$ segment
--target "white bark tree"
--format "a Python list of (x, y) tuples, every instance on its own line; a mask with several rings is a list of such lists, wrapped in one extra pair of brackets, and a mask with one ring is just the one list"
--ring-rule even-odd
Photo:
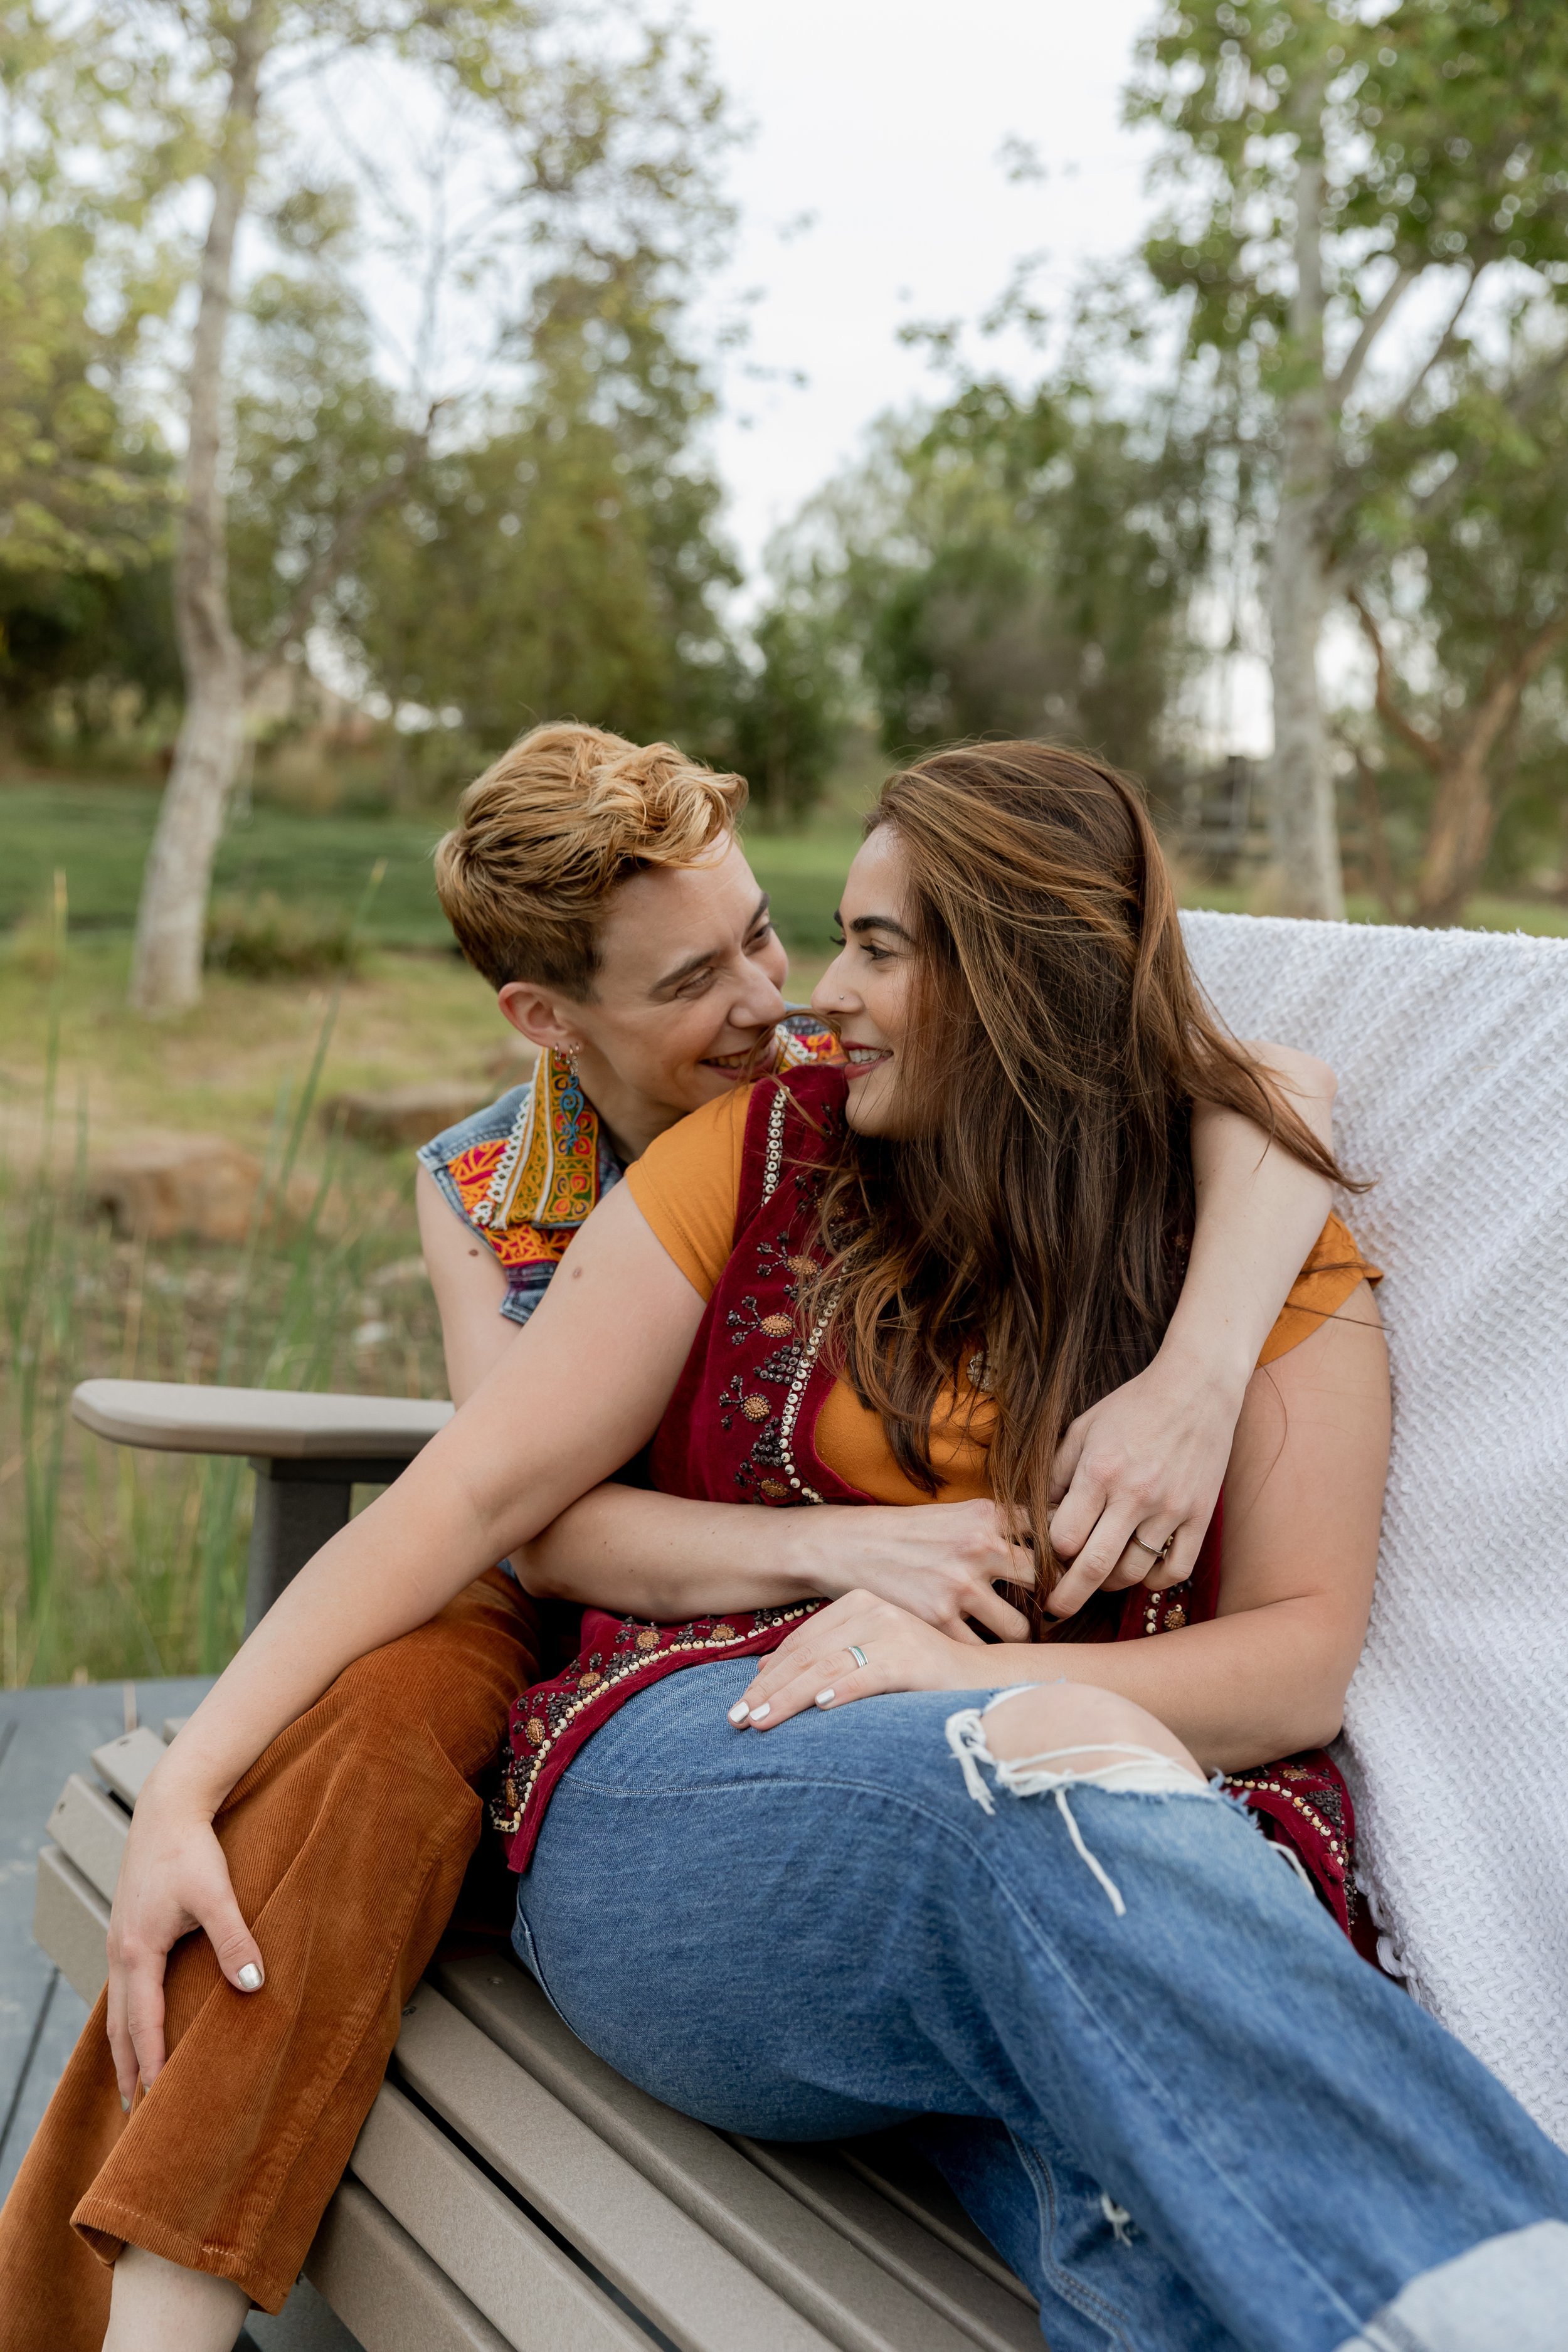
[(130, 988), (132, 1005), (149, 1014), (182, 1010), (199, 1001), (207, 903), (219, 835), (244, 747), (246, 654), (230, 619), (222, 469), (226, 355), (233, 308), (236, 241), (256, 167), (261, 73), (276, 31), (276, 13), (258, 0), (230, 30), (228, 83), (211, 171), (212, 208), (201, 261), (197, 310), (188, 372), (187, 449), (174, 585), (175, 624), (185, 682), (185, 706), (141, 894)]
[(1144, 253), (1160, 283), (1188, 297), (1190, 351), (1222, 353), (1247, 377), (1270, 461), (1273, 492), (1261, 553), (1270, 637), (1275, 737), (1268, 786), (1286, 911), (1330, 919), (1342, 914), (1332, 749), (1317, 666), (1324, 620), (1374, 560), (1391, 495), (1410, 490), (1410, 420), (1448, 396), (1446, 363), (1456, 355), (1479, 289), (1559, 303), (1568, 289), (1568, 13), (1514, 0), (1403, 0), (1387, 13), (1358, 0), (1180, 0), (1143, 46), (1130, 112), (1165, 130), (1164, 168), (1177, 193)]
[[(162, 24), (112, 0), (96, 37), (120, 45), (145, 88), (150, 116), (178, 106), (205, 150), (200, 169), (211, 190), (184, 393), (187, 439), (174, 591), (186, 704), (142, 890), (131, 985), (131, 1003), (147, 1014), (173, 1013), (198, 1002), (213, 864), (244, 752), (247, 698), (324, 612), (373, 514), (396, 499), (428, 452), (437, 416), (464, 395), (479, 394), (525, 309), (529, 273), (585, 237), (671, 245), (703, 235), (717, 215), (709, 173), (714, 144), (727, 135), (701, 42), (579, 0), (169, 0)], [(405, 314), (385, 339), (403, 347), (398, 398), (405, 428), (375, 476), (313, 527), (302, 569), (260, 628), (242, 632), (230, 590), (226, 484), (237, 304), (244, 284), (243, 231), (280, 168), (301, 83), (327, 81), (348, 57), (372, 59), (395, 82), (416, 117), (442, 114), (443, 134), (422, 119), (410, 137), (434, 201), (421, 224), (385, 152), (345, 123), (343, 147), (370, 205), (392, 223)], [(458, 319), (452, 289), (468, 289), (470, 315)], [(479, 299), (489, 307), (478, 341), (471, 310)], [(344, 120), (341, 94), (327, 110)]]

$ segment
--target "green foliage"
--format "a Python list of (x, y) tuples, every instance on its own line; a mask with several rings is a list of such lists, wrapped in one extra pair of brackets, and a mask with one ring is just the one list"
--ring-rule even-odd
[[(7, 12), (0, 36), (0, 709), (30, 746), (42, 748), (66, 714), (74, 738), (91, 733), (107, 693), (132, 685), (148, 702), (170, 686), (174, 644), (166, 617), (172, 476), (162, 441), (128, 390), (150, 324), (166, 306), (173, 286), (159, 248), (136, 234), (146, 193), (113, 142), (110, 95), (90, 58), (58, 33), (43, 12), (25, 6)], [(95, 168), (73, 177), (61, 155), (87, 139)]]
[(993, 379), (968, 383), (935, 417), (910, 429), (889, 429), (868, 468), (839, 499), (842, 612), (859, 646), (888, 750), (894, 753), (966, 735), (1051, 735), (1095, 746), (1118, 763), (1144, 772), (1158, 759), (1163, 723), (1187, 661), (1182, 607), (1202, 531), (1173, 495), (1176, 448), (1116, 416), (1079, 384), (1047, 384), (1026, 396)]
[(433, 459), (399, 503), (375, 518), (356, 566), (348, 621), (387, 702), (455, 714), (469, 738), (496, 750), (537, 718), (571, 713), (643, 740), (672, 735), (694, 750), (710, 747), (721, 730), (731, 662), (716, 600), (738, 575), (716, 532), (721, 490), (698, 452), (711, 404), (710, 386), (679, 341), (679, 312), (655, 256), (605, 253), (543, 284), (521, 332), (531, 360), (528, 390), (514, 414), (492, 416), (491, 429)]
[(18, 0), (0, 23), (0, 573), (10, 575), (109, 576), (143, 563), (168, 540), (168, 464), (156, 433), (125, 399), (125, 379), (141, 356), (146, 327), (166, 310), (176, 285), (167, 249), (148, 228), (157, 178), (123, 134), (112, 59), (37, 0)]
[(416, 445), (398, 421), (394, 391), (373, 368), (368, 328), (342, 285), (302, 266), (265, 272), (252, 286), (236, 335), (233, 466), (228, 496), (228, 546), (231, 612), (243, 641), (259, 646), (273, 637), (305, 574), (324, 562), (359, 509), (418, 455)]
[(0, 706), (20, 742), (36, 757), (82, 760), (100, 745), (122, 762), (142, 756), (173, 730), (169, 717), (180, 693), (181, 678), (170, 604), (168, 559), (162, 557), (115, 572), (99, 565), (17, 572), (0, 563)]
[(756, 668), (738, 673), (731, 712), (732, 761), (751, 783), (751, 806), (765, 827), (800, 823), (816, 803), (841, 743), (848, 709), (849, 689), (837, 614), (820, 596), (785, 592), (753, 623), (751, 633), (757, 657)]
[(155, 439), (122, 414), (116, 383), (134, 349), (142, 321), (133, 310), (123, 311), (112, 331), (97, 328), (89, 319), (88, 275), (94, 255), (86, 226), (71, 220), (41, 221), (9, 205), (0, 212), (0, 562), (8, 574), (110, 575), (142, 562), (167, 538), (168, 468)]
[[(12, 565), (0, 543), (0, 624), (15, 611), (13, 693), (57, 710), (62, 681), (104, 692), (130, 676), (150, 702), (165, 684), (172, 634), (142, 645), (131, 625), (143, 607), (80, 588), (152, 553), (169, 518), (167, 465), (137, 418), (129, 371), (140, 328), (179, 283), (158, 230), (208, 173), (237, 191), (261, 269), (241, 290), (227, 348), (234, 444), (218, 580), (255, 679), (325, 623), (394, 707), (424, 705), (445, 723), (393, 743), (403, 788), (443, 792), (538, 710), (565, 709), (721, 749), (735, 664), (716, 606), (736, 575), (715, 530), (720, 490), (698, 448), (712, 391), (684, 347), (684, 308), (730, 224), (715, 173), (731, 131), (700, 36), (590, 0), (536, 9), (507, 0), (306, 0), (247, 14), (103, 0), (68, 20), (22, 5), (0, 44), (18, 156), (6, 188), (51, 192), (47, 253), (60, 287), (28, 344), (4, 331), (21, 299), (19, 263), (0, 278), (0, 489), (14, 493)], [(323, 173), (265, 109), (258, 131), (237, 96), (253, 51), (265, 60), (264, 82), (315, 77), (332, 95), (347, 178)], [(371, 148), (342, 78), (357, 53), (382, 59), (388, 152)], [(13, 487), (30, 463), (41, 487), (30, 508)], [(54, 283), (34, 264), (27, 299)], [(42, 543), (57, 578), (37, 583)], [(27, 212), (14, 235), (44, 233)]]
[(209, 909), (205, 958), (207, 966), (249, 979), (305, 978), (359, 972), (363, 964), (363, 945), (346, 909), (321, 911), (284, 902), (275, 891), (264, 891), (253, 899), (222, 897)]
[(1129, 116), (1166, 130), (1166, 173), (1179, 193), (1145, 251), (1158, 282), (1190, 296), (1194, 341), (1226, 348), (1249, 342), (1286, 389), (1315, 359), (1292, 338), (1292, 289), (1299, 284), (1298, 188), (1302, 161), (1321, 161), (1326, 173), (1320, 231), (1326, 292), (1352, 324), (1373, 312), (1392, 262), (1403, 272), (1479, 270), (1510, 260), (1568, 290), (1568, 18), (1544, 0), (1406, 0), (1376, 16), (1346, 0), (1180, 0), (1142, 45)]
[[(1425, 919), (1451, 919), (1478, 871), (1499, 794), (1523, 751), (1517, 709), (1501, 734), (1475, 723), (1533, 631), (1552, 561), (1521, 499), (1534, 415), (1568, 373), (1568, 15), (1541, 0), (1401, 0), (1375, 10), (1360, 0), (1178, 0), (1142, 45), (1131, 116), (1163, 127), (1168, 206), (1143, 249), (1156, 285), (1182, 299), (1187, 404), (1221, 382), (1231, 414), (1231, 452), (1213, 435), (1209, 497), (1232, 496), (1236, 548), (1268, 582), (1274, 629), (1308, 626), (1337, 595), (1366, 596), (1394, 622), (1386, 644), (1415, 665), (1381, 702), (1398, 747), (1390, 781), (1397, 808), (1384, 856), (1420, 867), (1417, 903)], [(1276, 635), (1275, 661), (1293, 664), (1296, 683), (1281, 707), (1280, 769), (1309, 794), (1323, 788), (1322, 742), (1304, 692), (1300, 645)], [(1287, 884), (1315, 895), (1310, 829), (1277, 809), (1298, 864)], [(1426, 733), (1392, 717), (1400, 699), (1426, 707)]]
[[(1363, 578), (1366, 614), (1389, 655), (1392, 669), (1384, 723), (1346, 721), (1379, 781), (1394, 883), (1401, 893), (1413, 887), (1435, 798), (1434, 764), (1456, 754), (1467, 730), (1498, 696), (1512, 701), (1487, 761), (1496, 827), (1482, 870), (1491, 886), (1505, 888), (1568, 868), (1568, 383), (1542, 367), (1552, 360), (1526, 327), (1517, 342), (1490, 357), (1472, 352), (1455, 369), (1452, 395), (1436, 414), (1404, 429), (1401, 471), (1420, 487), (1380, 518), (1380, 554)], [(1510, 396), (1532, 376), (1541, 378), (1540, 394), (1518, 411)]]

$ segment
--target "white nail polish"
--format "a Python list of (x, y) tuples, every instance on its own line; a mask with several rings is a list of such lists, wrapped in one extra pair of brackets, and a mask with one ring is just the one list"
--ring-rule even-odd
[(829, 1686), (817, 1694), (815, 1703), (818, 1707), (823, 1707), (828, 1705), (834, 1700), (836, 1695), (834, 1687)]
[(121, 2099), (122, 2111), (126, 2114), (130, 2114), (132, 2103), (130, 2099), (122, 2095)]
[(254, 1992), (261, 1988), (263, 1980), (261, 1969), (253, 1963), (247, 1963), (238, 1971), (237, 1981), (240, 1988), (247, 1992)]
[(751, 1708), (750, 1713), (750, 1720), (753, 1723), (759, 1722), (765, 1718), (771, 1712), (771, 1703), (764, 1703), (762, 1706)]
[(748, 1704), (742, 1700), (737, 1702), (729, 1711), (728, 1718), (732, 1725), (739, 1726), (746, 1720), (751, 1712)]

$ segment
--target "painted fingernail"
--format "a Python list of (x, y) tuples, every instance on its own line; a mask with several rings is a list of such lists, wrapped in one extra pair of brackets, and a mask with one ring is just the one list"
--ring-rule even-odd
[(764, 1703), (762, 1706), (751, 1708), (750, 1713), (750, 1720), (753, 1723), (759, 1722), (765, 1718), (771, 1712), (771, 1703)]
[(744, 1700), (737, 1702), (729, 1711), (728, 1717), (731, 1724), (739, 1726), (746, 1720), (751, 1712), (749, 1706)]
[(255, 1963), (246, 1963), (237, 1973), (237, 1983), (242, 1990), (251, 1993), (260, 1989), (263, 1982), (262, 1971)]
[(122, 2112), (128, 2115), (131, 2110), (132, 2100), (122, 2095), (121, 2101)]
[(834, 1688), (830, 1686), (817, 1693), (815, 1703), (819, 1708), (828, 1705), (834, 1700), (836, 1694)]

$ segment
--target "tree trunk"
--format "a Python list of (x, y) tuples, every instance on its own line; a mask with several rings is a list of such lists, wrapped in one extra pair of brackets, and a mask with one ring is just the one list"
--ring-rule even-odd
[[(1268, 772), (1270, 822), (1283, 890), (1282, 912), (1300, 916), (1342, 919), (1344, 908), (1330, 744), (1317, 668), (1318, 647), (1330, 592), (1323, 526), (1331, 484), (1331, 435), (1329, 394), (1323, 373), (1324, 296), (1321, 247), (1323, 177), (1320, 126), (1312, 118), (1304, 121), (1297, 168), (1296, 286), (1291, 307), (1291, 345), (1288, 362), (1297, 385), (1281, 402), (1279, 508), (1268, 569), (1275, 747)], [(1308, 91), (1304, 113), (1315, 119), (1318, 100)]]
[(1415, 918), (1424, 924), (1447, 925), (1458, 920), (1486, 858), (1495, 821), (1493, 800), (1485, 761), (1471, 746), (1440, 773), (1415, 891)]
[(198, 309), (189, 374), (189, 429), (184, 505), (174, 574), (174, 617), (185, 686), (185, 710), (142, 884), (130, 992), (131, 1004), (149, 1015), (184, 1010), (200, 1001), (205, 921), (214, 861), (243, 745), (246, 662), (228, 609), (226, 503), (221, 473), (225, 348), (232, 307), (235, 240), (253, 166), (259, 75), (268, 39), (268, 8), (259, 0), (234, 30), (229, 89), (223, 128), (212, 169), (213, 205), (202, 261)]
[(1318, 647), (1329, 596), (1324, 563), (1316, 527), (1321, 503), (1314, 488), (1289, 480), (1282, 487), (1268, 572), (1274, 747), (1268, 771), (1270, 824), (1283, 888), (1283, 913), (1324, 919), (1343, 919), (1344, 908), (1329, 734), (1324, 720), (1317, 664)]

